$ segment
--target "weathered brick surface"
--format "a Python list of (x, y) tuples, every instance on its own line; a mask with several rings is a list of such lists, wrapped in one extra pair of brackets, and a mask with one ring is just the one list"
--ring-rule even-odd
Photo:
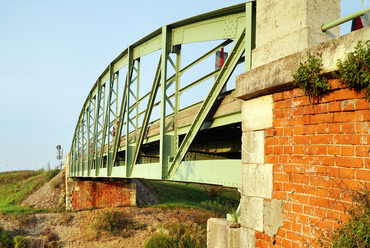
[(302, 96), (302, 92), (298, 89), (291, 90), (274, 94), (274, 128), (266, 130), (265, 154), (266, 162), (273, 164), (274, 177), (273, 184), (273, 198), (284, 200), (284, 226), (280, 228), (274, 240), (264, 233), (256, 231), (256, 247), (299, 247), (303, 244), (308, 244), (309, 248), (316, 246), (316, 240), (320, 234), (316, 228), (331, 229), (338, 226), (337, 219), (346, 220), (346, 216), (343, 211), (346, 204), (350, 203), (350, 198), (340, 192), (347, 187), (357, 189), (370, 185), (370, 127), (370, 113), (369, 102), (363, 99), (361, 93), (349, 90), (342, 85), (339, 80), (331, 80), (332, 92), (320, 100), (311, 104), (307, 96)]
[(70, 201), (72, 205), (66, 206), (69, 208), (75, 210), (90, 209), (94, 207), (101, 208), (107, 207), (130, 206), (136, 206), (136, 188), (134, 183), (112, 182), (84, 181), (78, 181), (76, 182), (68, 182), (68, 188), (67, 197), (71, 197)]

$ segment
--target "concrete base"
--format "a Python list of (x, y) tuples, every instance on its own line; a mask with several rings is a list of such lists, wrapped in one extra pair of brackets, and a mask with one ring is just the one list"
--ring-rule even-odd
[(231, 221), (227, 221), (226, 219), (222, 219), (210, 218), (207, 223), (207, 248), (241, 248), (240, 239), (240, 231), (241, 229), (239, 224)]
[(66, 210), (77, 210), (90, 209), (95, 207), (98, 208), (114, 207), (123, 206), (136, 206), (136, 187), (135, 183), (113, 182), (82, 181), (67, 181), (66, 204)]

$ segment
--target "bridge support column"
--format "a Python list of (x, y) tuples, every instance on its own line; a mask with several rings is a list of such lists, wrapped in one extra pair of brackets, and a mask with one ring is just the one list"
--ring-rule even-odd
[(66, 206), (66, 210), (79, 210), (95, 208), (117, 207), (120, 206), (136, 206), (136, 184), (132, 182), (125, 182), (117, 181), (113, 182), (105, 181), (67, 181)]

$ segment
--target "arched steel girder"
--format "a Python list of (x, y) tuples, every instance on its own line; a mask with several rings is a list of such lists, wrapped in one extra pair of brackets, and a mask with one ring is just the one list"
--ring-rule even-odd
[[(237, 65), (245, 61), (245, 71), (249, 70), (251, 65), (251, 51), (254, 45), (255, 14), (254, 7), (253, 1), (210, 12), (162, 27), (127, 48), (104, 70), (92, 88), (83, 106), (78, 120), (73, 138), (70, 155), (70, 177), (137, 177), (219, 184), (238, 187), (241, 183), (240, 169), (241, 161), (228, 161), (227, 175), (223, 174), (221, 164), (214, 161), (210, 163), (183, 163), (182, 161), (197, 133), (201, 128), (215, 101)], [(177, 121), (177, 116), (185, 110), (180, 108), (180, 94), (211, 78), (216, 78), (208, 94), (199, 106), (199, 110), (190, 126), (184, 128), (187, 132), (179, 131), (182, 127)], [(222, 67), (209, 72), (180, 88), (180, 81), (184, 73), (193, 68), (220, 49), (229, 45), (232, 46), (227, 59)], [(152, 77), (152, 83), (146, 93), (140, 98), (141, 60), (159, 49), (161, 53), (157, 59), (156, 71)], [(186, 44), (207, 41), (219, 41), (220, 43), (185, 66), (181, 68), (182, 46)], [(151, 164), (139, 164), (138, 159), (144, 141), (156, 140), (159, 144), (159, 161)], [(159, 130), (155, 138), (148, 136), (149, 125), (152, 112), (155, 107), (161, 108), (158, 122)], [(186, 133), (184, 140), (180, 142), (178, 136), (180, 132)], [(140, 110), (139, 104), (147, 103), (144, 111)], [(241, 117), (229, 113), (236, 121)], [(191, 176), (184, 171), (193, 171)], [(118, 151), (125, 156), (118, 156)]]

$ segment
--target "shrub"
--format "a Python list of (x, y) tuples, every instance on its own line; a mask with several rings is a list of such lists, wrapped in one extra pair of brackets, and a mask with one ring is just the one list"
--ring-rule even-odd
[(14, 247), (14, 240), (10, 233), (11, 232), (6, 231), (2, 228), (0, 226), (0, 248), (9, 248)]
[(366, 41), (367, 42), (358, 41), (354, 51), (348, 54), (348, 58), (343, 62), (339, 59), (337, 63), (339, 70), (340, 77), (345, 85), (350, 89), (354, 89), (363, 90), (363, 94), (366, 99), (370, 100), (370, 40)]
[(26, 238), (25, 238), (21, 236), (16, 236), (14, 239), (14, 244), (15, 246), (13, 247), (18, 248), (26, 248)]
[(117, 234), (119, 230), (125, 230), (125, 231), (124, 235), (128, 237), (129, 235), (130, 234), (126, 231), (130, 229), (133, 224), (129, 219), (124, 218), (124, 217), (121, 212), (107, 211), (103, 211), (98, 214), (96, 219), (90, 226), (94, 231), (95, 229), (96, 234), (103, 233), (103, 232), (108, 233), (113, 236)]
[(301, 63), (297, 71), (293, 76), (294, 79), (293, 82), (294, 85), (299, 87), (308, 96), (310, 100), (320, 97), (328, 93), (331, 88), (329, 82), (320, 74), (322, 62), (320, 58), (309, 57), (307, 62), (303, 64)]
[(200, 225), (194, 224), (190, 225), (184, 224), (172, 224), (168, 229), (168, 234), (161, 233), (161, 234), (157, 233), (152, 236), (145, 244), (145, 248), (163, 247), (168, 248), (201, 248), (206, 247), (207, 234), (206, 225)]
[(147, 240), (144, 247), (147, 248), (156, 248), (160, 247), (165, 248), (170, 248), (174, 247), (174, 243), (171, 238), (167, 235), (163, 234), (157, 234), (159, 233), (155, 234)]
[(370, 247), (370, 191), (366, 189), (362, 191), (354, 191), (352, 195), (352, 199), (354, 204), (352, 208), (347, 211), (350, 217), (345, 224), (341, 226), (331, 234), (330, 239), (331, 246), (340, 248), (349, 247)]

